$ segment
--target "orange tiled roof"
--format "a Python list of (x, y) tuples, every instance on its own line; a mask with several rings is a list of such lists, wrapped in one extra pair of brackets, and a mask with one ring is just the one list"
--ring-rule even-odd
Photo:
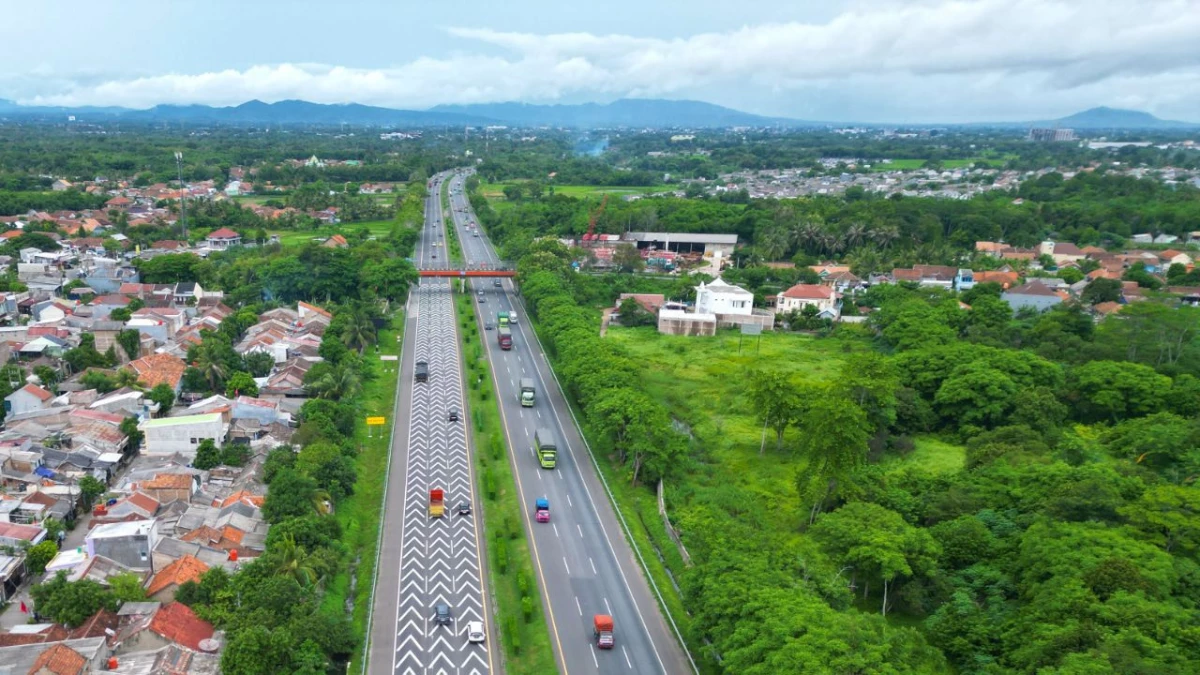
[(823, 286), (808, 284), (797, 284), (783, 292), (782, 296), (787, 298), (806, 299), (813, 299), (826, 300), (834, 297), (834, 290)]
[(64, 644), (58, 643), (41, 653), (27, 672), (31, 674), (46, 672), (54, 673), (56, 675), (76, 675), (83, 673), (88, 662), (83, 656)]
[(181, 557), (164, 568), (154, 576), (147, 590), (147, 595), (153, 595), (173, 585), (177, 586), (189, 581), (198, 582), (203, 574), (209, 569), (207, 565), (192, 555), (188, 554)]
[(179, 602), (173, 602), (160, 608), (151, 621), (149, 629), (164, 638), (194, 650), (199, 650), (201, 641), (211, 638), (214, 632), (214, 626), (196, 616), (191, 609)]
[(193, 482), (193, 478), (191, 474), (172, 473), (160, 473), (150, 480), (139, 484), (142, 489), (191, 489)]
[(224, 508), (233, 504), (239, 501), (243, 501), (260, 508), (264, 502), (264, 497), (261, 495), (257, 495), (246, 490), (241, 490), (227, 497), (219, 503), (220, 508)]
[(148, 388), (152, 388), (158, 384), (165, 383), (174, 389), (177, 389), (187, 365), (182, 359), (165, 353), (160, 353), (140, 358), (130, 363), (138, 375), (139, 381), (145, 384)]

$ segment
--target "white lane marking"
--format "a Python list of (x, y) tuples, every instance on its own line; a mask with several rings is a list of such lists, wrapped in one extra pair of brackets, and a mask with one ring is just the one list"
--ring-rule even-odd
[[(570, 575), (570, 569), (565, 556), (562, 559), (565, 567), (567, 571), (568, 575)], [(607, 600), (606, 603), (607, 605)]]
[(583, 616), (581, 605), (577, 596), (575, 596), (575, 604), (576, 602), (578, 612), (580, 616)]
[(590, 649), (591, 647), (591, 653), (596, 668), (598, 669), (598, 662), (596, 658), (596, 653), (594, 645), (590, 644), (589, 645)]
[(624, 645), (622, 647), (623, 654), (624, 652), (625, 660), (627, 661), (627, 665), (631, 670), (632, 668), (632, 664), (627, 651)]
[(542, 475), (541, 477), (542, 471), (538, 470), (536, 473), (536, 475), (538, 476), (539, 482), (542, 478)]
[(540, 409), (536, 411), (539, 418), (540, 420), (542, 416)]
[(589, 563), (592, 569), (593, 573), (594, 574), (598, 574), (597, 570), (595, 566), (594, 562), (590, 556), (589, 558)]
[(608, 614), (612, 616), (612, 611), (606, 596), (604, 599), (604, 603)]
[(569, 495), (568, 493), (566, 496), (569, 506), (572, 506), (573, 508), (573, 504)]
[(556, 527), (556, 524), (552, 523), (552, 527), (555, 533), (556, 537), (558, 537), (560, 536), (558, 531)]
[(580, 537), (583, 538), (583, 535), (582, 530), (580, 524), (577, 523), (577, 529)]

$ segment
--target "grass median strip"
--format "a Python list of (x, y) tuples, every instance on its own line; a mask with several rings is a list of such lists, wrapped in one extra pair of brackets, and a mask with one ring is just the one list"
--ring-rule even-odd
[[(392, 425), (400, 361), (381, 361), (381, 355), (399, 355), (402, 345), (399, 340), (404, 322), (404, 312), (394, 313), (391, 324), (378, 332), (378, 353), (373, 355), (368, 350), (361, 399), (361, 413), (356, 421), (354, 438), (359, 450), (355, 463), (358, 477), (353, 494), (341, 502), (335, 515), (343, 531), (342, 539), (353, 560), (350, 569), (339, 574), (330, 585), (323, 602), (324, 608), (350, 612), (355, 633), (364, 641), (368, 639), (366, 628), (371, 609), (384, 494), (387, 477)], [(364, 665), (361, 650), (352, 657), (348, 672), (362, 672)], [(382, 416), (387, 418), (387, 425), (367, 427), (366, 416)]]
[(504, 651), (507, 673), (555, 674), (557, 670), (530, 554), (526, 546), (520, 509), (527, 506), (520, 503), (507, 455), (507, 445), (487, 361), (478, 324), (475, 319), (469, 295), (459, 294), (455, 301), (461, 333), (472, 429), (480, 490), (483, 497), (483, 521), (489, 560), (489, 579), (499, 618), (497, 622)]

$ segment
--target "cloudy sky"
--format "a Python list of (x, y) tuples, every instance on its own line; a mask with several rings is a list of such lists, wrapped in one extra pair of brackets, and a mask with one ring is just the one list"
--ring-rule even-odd
[(694, 98), (757, 113), (818, 120), (893, 122), (1009, 121), (1057, 117), (1098, 105), (1142, 109), (1170, 119), (1200, 120), (1200, 0), (804, 0), (607, 0), (603, 2), (548, 0), (443, 0), (436, 2), (294, 0), (0, 0), (0, 14), (9, 26), (0, 65), (0, 96), (26, 104), (148, 107), (159, 103), (233, 105), (252, 99), (272, 101), (295, 98), (325, 103), (354, 102), (417, 110), (435, 105), (511, 101), (572, 103), (631, 97)]

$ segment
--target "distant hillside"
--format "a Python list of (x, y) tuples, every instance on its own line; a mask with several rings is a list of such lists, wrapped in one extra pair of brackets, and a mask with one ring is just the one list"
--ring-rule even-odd
[(208, 106), (157, 106), (148, 110), (126, 112), (123, 117), (133, 119), (233, 124), (287, 124), (333, 126), (344, 124), (367, 126), (430, 126), (498, 123), (496, 120), (477, 116), (425, 111), (400, 110), (356, 104), (320, 104), (296, 100), (281, 101), (271, 104), (253, 100), (234, 107), (217, 108)]
[(538, 105), (512, 102), (508, 103), (464, 105), (443, 105), (432, 108), (430, 112), (440, 112), (479, 116), (502, 120), (508, 124), (522, 126), (538, 126), (542, 125), (585, 128), (624, 126), (628, 127), (689, 128), (744, 126), (823, 126), (823, 123), (760, 116), (700, 101), (651, 99), (621, 99), (608, 104)]
[(161, 105), (145, 110), (82, 107), (78, 108), (21, 106), (0, 98), (0, 116), (59, 120), (68, 115), (78, 115), (81, 121), (110, 121), (114, 119), (152, 123), (160, 122), (179, 123), (245, 125), (249, 124), (334, 126), (345, 124), (360, 126), (451, 126), (499, 124), (498, 120), (469, 115), (424, 111), (399, 110), (355, 104), (318, 104), (294, 99), (270, 104), (255, 100), (231, 107)]
[(1200, 128), (1200, 124), (1180, 121), (1164, 120), (1144, 111), (1140, 111), (1105, 107), (1097, 107), (1055, 120), (1030, 123), (1035, 126), (1055, 126), (1080, 130), (1128, 129), (1135, 130)]

